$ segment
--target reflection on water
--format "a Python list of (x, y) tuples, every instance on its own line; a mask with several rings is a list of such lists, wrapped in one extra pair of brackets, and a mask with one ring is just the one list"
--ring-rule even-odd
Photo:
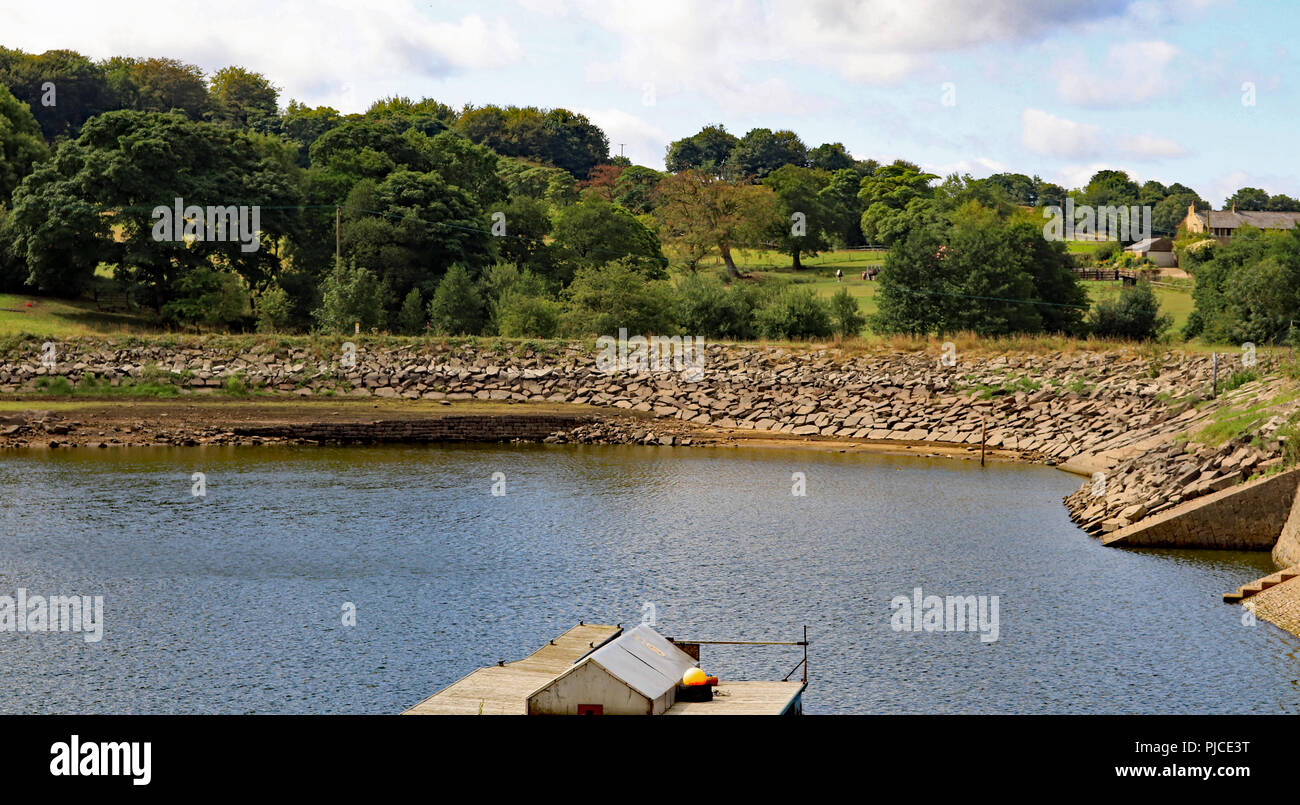
[[(1300, 640), (1266, 624), (1243, 626), (1240, 608), (1222, 605), (1220, 593), (1272, 570), (1266, 554), (1106, 549), (1071, 525), (1059, 500), (1079, 479), (1045, 468), (891, 456), (768, 450), (557, 446), (398, 446), (370, 448), (188, 448), (118, 451), (9, 452), (0, 461), (0, 593), (104, 595), (105, 639), (92, 645), (76, 634), (0, 634), (0, 661), (8, 675), (0, 712), (217, 713), (272, 712), (395, 713), (479, 666), (525, 655), (578, 620), (638, 623), (652, 602), (661, 633), (684, 639), (798, 639), (806, 623), (812, 641), (807, 712), (1300, 712)], [(921, 587), (926, 595), (999, 596), (999, 640), (984, 643), (972, 632), (899, 632), (890, 628), (891, 599)], [(703, 665), (724, 678), (781, 678), (799, 661), (798, 649), (705, 647)], [(206, 498), (191, 496), (193, 472), (206, 474)], [(806, 473), (806, 497), (791, 495), (793, 472)], [(345, 602), (356, 604), (356, 626), (342, 625)], [(490, 493), (497, 472), (505, 474), (506, 495)]]

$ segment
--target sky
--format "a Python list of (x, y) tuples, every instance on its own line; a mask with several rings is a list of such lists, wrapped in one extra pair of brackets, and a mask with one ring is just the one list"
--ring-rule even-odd
[(1078, 188), (1100, 168), (1123, 169), (1136, 179), (1188, 184), (1216, 207), (1242, 185), (1300, 197), (1293, 122), (1300, 107), (1296, 50), (1289, 41), (1300, 28), (1300, 3), (1282, 0), (717, 0), (514, 0), (452, 3), (405, 0), (225, 1), (219, 4), (161, 4), (136, 0), (40, 3), (0, 0), (0, 44), (33, 52), (65, 47), (92, 56), (174, 57), (211, 71), (234, 63), (264, 74), (282, 90), (281, 98), (358, 113), (380, 96), (431, 97), (458, 108), (467, 103), (564, 107), (585, 114), (609, 135), (612, 153), (661, 170), (666, 144), (717, 122), (739, 136), (753, 127), (794, 130), (808, 146), (841, 141), (858, 159), (908, 159), (937, 174), (1013, 171)]

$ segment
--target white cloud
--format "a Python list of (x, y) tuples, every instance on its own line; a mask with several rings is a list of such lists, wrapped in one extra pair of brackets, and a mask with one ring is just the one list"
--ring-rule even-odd
[(940, 165), (921, 165), (926, 171), (942, 177), (955, 173), (960, 175), (969, 174), (975, 179), (983, 178), (996, 173), (1008, 172), (1009, 168), (1005, 164), (986, 157), (979, 157), (968, 160), (964, 159)]
[(611, 108), (603, 109), (580, 108), (573, 110), (585, 115), (609, 136), (611, 155), (619, 155), (621, 143), (625, 145), (623, 153), (636, 164), (663, 170), (665, 144), (673, 138), (667, 131), (623, 110)]
[(1088, 107), (1106, 107), (1141, 104), (1169, 93), (1176, 82), (1167, 75), (1166, 69), (1180, 52), (1175, 46), (1159, 40), (1117, 43), (1111, 46), (1101, 64), (1096, 66), (1077, 56), (1058, 62), (1053, 68), (1057, 81), (1057, 89), (1062, 101)]
[(1021, 144), (1034, 153), (1068, 159), (1086, 159), (1106, 155), (1120, 156), (1138, 159), (1159, 159), (1186, 156), (1187, 150), (1174, 140), (1149, 134), (1105, 133), (1099, 125), (1082, 123), (1059, 117), (1037, 109), (1023, 109), (1021, 119)]
[[(851, 82), (888, 85), (928, 67), (939, 54), (1044, 38), (1060, 31), (1116, 23), (1141, 4), (1130, 0), (994, 0), (954, 3), (949, 0), (722, 0), (709, 4), (679, 0), (576, 0), (562, 4), (552, 0), (517, 0), (524, 11), (551, 16), (577, 17), (613, 35), (616, 59), (591, 64), (588, 77), (617, 81), (634, 88), (653, 80), (662, 98), (686, 91), (712, 99), (728, 114), (762, 115), (791, 110), (788, 104), (815, 103), (816, 88), (766, 77), (764, 71), (771, 65), (780, 65), (784, 74), (798, 76), (803, 69), (832, 70)], [(1163, 9), (1166, 2), (1147, 2), (1147, 6)]]
[(294, 97), (312, 104), (329, 103), (346, 112), (361, 111), (370, 101), (459, 71), (497, 68), (519, 60), (523, 50), (503, 17), (486, 18), (474, 12), (451, 22), (429, 18), (414, 0), (371, 0), (363, 5), (330, 0), (273, 4), (254, 0), (230, 0), (199, 16), (161, 10), (156, 3), (133, 0), (104, 3), (97, 0), (64, 4), (53, 21), (42, 10), (23, 12), (5, 11), (5, 45), (35, 52), (70, 47), (97, 59), (120, 55), (175, 57), (210, 71), (235, 63), (264, 74), (283, 89), (282, 102)]
[(1187, 150), (1173, 139), (1158, 137), (1148, 134), (1126, 135), (1118, 140), (1118, 148), (1121, 153), (1138, 158), (1164, 158), (1186, 156)]
[(1033, 109), (1024, 109), (1021, 116), (1022, 128), (1022, 143), (1029, 150), (1040, 154), (1068, 158), (1083, 158), (1097, 154), (1100, 150), (1101, 135), (1099, 126), (1079, 123), (1052, 115), (1044, 111)]

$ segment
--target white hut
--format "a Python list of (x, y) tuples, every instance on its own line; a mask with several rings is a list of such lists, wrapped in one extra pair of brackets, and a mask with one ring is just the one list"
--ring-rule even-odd
[(589, 654), (527, 697), (527, 713), (531, 715), (660, 715), (676, 702), (676, 690), (685, 672), (697, 664), (690, 656), (648, 627), (641, 625), (627, 631)]

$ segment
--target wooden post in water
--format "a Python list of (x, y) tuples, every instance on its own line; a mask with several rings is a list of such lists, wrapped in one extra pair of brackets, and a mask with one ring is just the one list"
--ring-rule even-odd
[(981, 467), (985, 467), (985, 453), (986, 431), (986, 421), (983, 416), (981, 419), (981, 446), (980, 450), (981, 460)]

